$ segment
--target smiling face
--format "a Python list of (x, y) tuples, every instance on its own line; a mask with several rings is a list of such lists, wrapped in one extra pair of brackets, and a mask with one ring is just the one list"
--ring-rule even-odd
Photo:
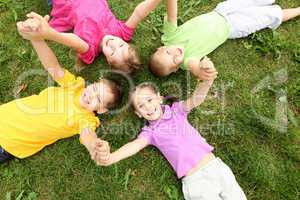
[(107, 59), (108, 63), (112, 64), (113, 65), (122, 65), (128, 57), (129, 55), (129, 45), (123, 40), (121, 38), (110, 35), (107, 35), (103, 37), (102, 42), (102, 50)]
[(152, 88), (148, 87), (143, 87), (141, 88), (137, 87), (137, 88), (132, 95), (132, 99), (133, 105), (135, 109), (135, 113), (140, 117), (142, 117), (149, 121), (160, 119), (163, 114), (162, 107), (161, 109), (161, 104), (163, 99), (164, 98), (158, 94), (160, 93), (156, 93)]
[(80, 105), (84, 108), (92, 112), (95, 111), (100, 114), (108, 111), (108, 106), (110, 102), (114, 101), (114, 96), (111, 91), (110, 87), (102, 81), (97, 82), (99, 83), (95, 83), (87, 86), (83, 91), (80, 97)]
[(164, 76), (168, 75), (173, 72), (176, 72), (179, 68), (180, 64), (183, 63), (184, 57), (184, 48), (179, 46), (163, 46), (159, 48), (158, 48), (156, 52), (153, 55), (150, 62), (151, 71), (160, 76)]

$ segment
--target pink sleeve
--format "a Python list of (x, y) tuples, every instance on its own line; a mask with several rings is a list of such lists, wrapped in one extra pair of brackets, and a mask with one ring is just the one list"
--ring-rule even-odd
[(91, 64), (95, 58), (99, 55), (100, 51), (99, 47), (100, 45), (101, 36), (103, 35), (100, 31), (97, 24), (94, 20), (87, 18), (84, 19), (78, 23), (76, 25), (74, 29), (74, 33), (86, 42), (88, 43), (89, 47), (88, 51), (84, 53), (78, 54), (79, 58), (85, 63), (87, 64)]
[(183, 105), (183, 101), (179, 101), (181, 102), (175, 102), (173, 103), (171, 109), (174, 110), (172, 111), (176, 113), (184, 116), (187, 117), (187, 115), (190, 113), (184, 109)]
[(143, 128), (141, 132), (139, 134), (137, 138), (143, 138), (147, 139), (148, 143), (151, 145), (153, 145), (153, 141), (152, 137), (153, 137), (152, 133), (149, 129), (148, 131), (147, 128)]
[(124, 22), (120, 21), (118, 23), (119, 28), (118, 35), (119, 33), (119, 38), (120, 36), (123, 40), (128, 42), (129, 41), (132, 39), (135, 29), (128, 27)]

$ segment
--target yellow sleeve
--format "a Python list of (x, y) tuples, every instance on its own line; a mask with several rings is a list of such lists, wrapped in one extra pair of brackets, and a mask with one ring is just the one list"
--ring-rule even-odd
[(83, 78), (79, 77), (77, 77), (71, 73), (67, 70), (65, 68), (64, 72), (64, 76), (61, 78), (56, 80), (56, 81), (61, 87), (68, 88), (73, 88), (75, 89), (79, 87), (85, 87), (85, 83)]
[(87, 118), (81, 119), (79, 121), (79, 135), (84, 128), (88, 128), (88, 127), (94, 131), (96, 131), (96, 129), (100, 124), (100, 120), (96, 117), (91, 117)]

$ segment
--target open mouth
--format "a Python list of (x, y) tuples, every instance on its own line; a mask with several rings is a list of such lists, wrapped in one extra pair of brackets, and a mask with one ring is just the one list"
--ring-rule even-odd
[(177, 50), (179, 53), (179, 55), (182, 55), (183, 52), (181, 48), (177, 48)]
[(88, 102), (88, 99), (86, 98), (88, 98), (86, 94), (86, 91), (84, 91), (82, 96), (82, 100), (86, 103)]
[(157, 108), (155, 108), (155, 109), (152, 113), (148, 113), (148, 116), (150, 116), (154, 114), (155, 112), (156, 114)]

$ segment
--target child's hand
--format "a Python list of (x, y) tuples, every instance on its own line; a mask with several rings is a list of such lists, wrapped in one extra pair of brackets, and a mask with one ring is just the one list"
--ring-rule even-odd
[(199, 65), (200, 69), (199, 73), (197, 75), (198, 78), (202, 80), (212, 81), (213, 80), (216, 78), (218, 73), (214, 66), (213, 62), (207, 57), (204, 58), (204, 59), (200, 61)]
[(111, 156), (109, 143), (103, 140), (99, 139), (97, 139), (94, 150), (92, 154), (92, 158), (97, 164), (98, 165), (103, 166), (107, 166), (111, 164)]
[(28, 14), (27, 15), (28, 19), (26, 21), (17, 23), (17, 27), (20, 34), (24, 39), (33, 40), (43, 40), (48, 38), (51, 33), (52, 29), (48, 24), (49, 16), (47, 15), (44, 17), (41, 16), (33, 12), (32, 12)]
[(34, 31), (38, 30), (38, 29), (40, 26), (41, 25), (39, 20), (38, 19), (30, 18), (28, 19), (23, 22), (22, 21), (22, 25), (24, 29), (25, 30), (29, 32), (30, 31)]

